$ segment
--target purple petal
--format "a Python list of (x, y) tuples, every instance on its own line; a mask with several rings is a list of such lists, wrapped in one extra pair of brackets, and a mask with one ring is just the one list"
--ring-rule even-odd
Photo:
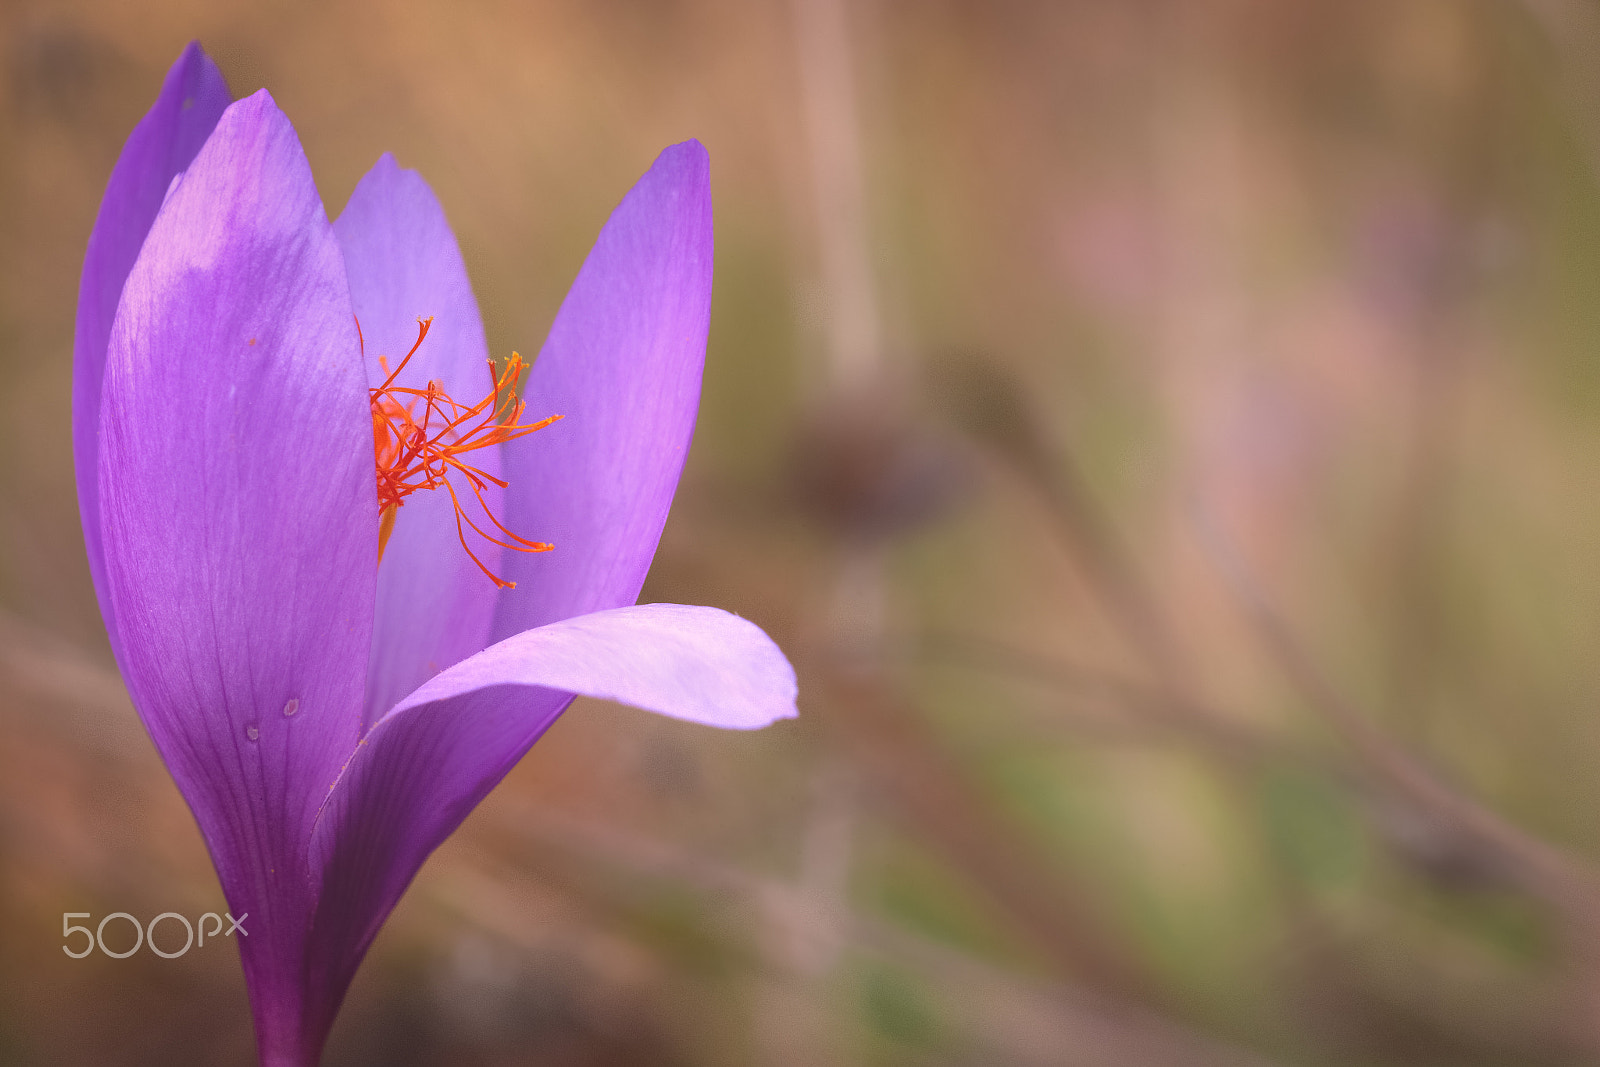
[(689, 447), (698, 404), (709, 316), (713, 250), (708, 156), (698, 141), (667, 148), (612, 214), (564, 301), (527, 383), (528, 417), (562, 414), (563, 422), (506, 446), (508, 526), (521, 536), (554, 543), (555, 551), (536, 555), (508, 553), (506, 564), (518, 587), (502, 592), (494, 631), (497, 639), (575, 615), (634, 603), (650, 565)]
[(316, 828), (313, 852), (323, 865), (321, 900), (312, 938), (312, 976), (326, 976), (332, 993), (341, 994), (375, 933), (422, 863), (531, 746), (577, 693), (621, 701), (674, 717), (721, 726), (752, 729), (795, 714), (795, 677), (782, 654), (754, 624), (718, 609), (654, 603), (610, 610), (559, 622), (506, 639), (437, 676), (399, 704), (369, 732), (334, 791)]
[(111, 335), (101, 416), (100, 494), (108, 584), (123, 650), (123, 671), (135, 705), (203, 831), (232, 912), (251, 915), (241, 950), (264, 1059), (304, 1057), (320, 1036), (301, 1029), (304, 942), (313, 904), (306, 850), (316, 812), (358, 740), (376, 571), (376, 514), (369, 407), (342, 256), (294, 130), (264, 90), (230, 107), (159, 215), (127, 283)]
[[(472, 405), (488, 394), (494, 381), (480, 317), (456, 240), (431, 189), (415, 171), (401, 169), (387, 153), (360, 182), (334, 227), (344, 253), (352, 299), (365, 341), (367, 381), (376, 387), (388, 377), (377, 357), (384, 355), (393, 370), (417, 342), (419, 318), (434, 317), (427, 337), (396, 382), (419, 389), (436, 379), (454, 399)], [(449, 493), (442, 489), (415, 493), (401, 506), (380, 567), (364, 721), (370, 724), (429, 677), (486, 646), (499, 590), (464, 551)], [(499, 568), (501, 549), (467, 530), (465, 535), (475, 554), (491, 569)], [(473, 452), (469, 461), (493, 476), (502, 473), (498, 447)], [(462, 480), (456, 486), (473, 521), (488, 526)], [(501, 511), (501, 490), (491, 484), (484, 496), (497, 516)]]
[(105, 581), (98, 490), (99, 412), (108, 338), (125, 282), (174, 177), (186, 169), (210, 134), (232, 97), (218, 69), (197, 43), (190, 43), (168, 73), (155, 104), (131, 133), (111, 174), (89, 241), (80, 283), (74, 347), (73, 415), (75, 471), (83, 530), (92, 579), (115, 651), (117, 640)]
[(389, 722), (409, 711), (496, 686), (535, 686), (625, 703), (674, 718), (725, 728), (756, 729), (795, 715), (796, 682), (791, 666), (766, 634), (745, 619), (717, 608), (668, 604), (647, 604), (608, 610), (561, 621), (506, 639), (433, 679), (402, 701), (368, 738), (374, 742)]

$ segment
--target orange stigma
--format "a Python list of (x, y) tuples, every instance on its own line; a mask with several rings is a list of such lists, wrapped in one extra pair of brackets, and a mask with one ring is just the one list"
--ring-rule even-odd
[[(395, 379), (420, 347), (431, 326), (432, 317), (419, 320), (419, 335), (411, 350), (380, 386), (370, 390), (376, 469), (377, 498), (380, 511), (379, 542), (380, 562), (400, 507), (414, 491), (445, 488), (452, 498), (459, 539), (470, 558), (501, 589), (516, 585), (492, 573), (468, 544), (464, 531), (468, 527), (489, 543), (521, 552), (547, 552), (553, 545), (527, 540), (509, 531), (491, 512), (483, 495), (490, 483), (504, 489), (508, 483), (461, 459), (464, 454), (525, 436), (558, 421), (559, 414), (531, 424), (519, 424), (526, 403), (516, 396), (515, 386), (526, 365), (515, 351), (502, 369), (495, 371), (491, 362), (492, 392), (476, 404), (467, 406), (447, 396), (439, 382), (430, 380), (425, 390), (396, 386)], [(470, 489), (484, 517), (503, 538), (486, 530), (465, 512), (451, 474), (459, 475)], [(388, 372), (387, 360), (380, 356), (380, 365)]]

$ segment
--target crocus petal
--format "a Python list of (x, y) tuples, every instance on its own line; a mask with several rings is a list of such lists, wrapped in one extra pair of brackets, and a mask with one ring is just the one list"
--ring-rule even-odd
[(88, 245), (81, 277), (74, 346), (73, 419), (75, 469), (83, 531), (92, 579), (114, 648), (118, 644), (105, 582), (98, 489), (99, 413), (108, 338), (125, 283), (173, 179), (188, 167), (232, 98), (219, 70), (197, 43), (191, 43), (169, 71), (158, 99), (130, 135), (110, 177)]
[(796, 677), (784, 657), (760, 629), (737, 616), (712, 608), (654, 604), (614, 609), (562, 621), (508, 638), (438, 675), (400, 703), (370, 731), (336, 787), (316, 827), (312, 858), (322, 865), (321, 901), (312, 937), (312, 976), (324, 975), (331, 985), (318, 999), (340, 996), (376, 931), (422, 863), (531, 746), (577, 693), (620, 701), (679, 718), (726, 727), (755, 728), (795, 714)]
[(530, 418), (560, 413), (563, 422), (506, 446), (508, 527), (522, 535), (554, 543), (555, 551), (536, 555), (509, 553), (505, 562), (518, 587), (502, 591), (494, 632), (497, 640), (559, 619), (634, 603), (650, 565), (688, 451), (697, 412), (709, 316), (713, 251), (708, 156), (698, 141), (690, 141), (665, 150), (614, 211), (568, 293), (530, 375), (525, 393)]
[[(489, 393), (493, 383), (482, 324), (457, 242), (431, 189), (416, 172), (400, 168), (387, 153), (360, 182), (334, 226), (344, 253), (354, 309), (363, 333), (368, 383), (378, 387), (387, 377), (379, 356), (393, 369), (417, 341), (419, 318), (434, 317), (429, 334), (396, 382), (417, 389), (436, 379), (453, 398), (472, 405)], [(366, 722), (372, 722), (433, 674), (482, 649), (487, 644), (498, 590), (464, 551), (450, 494), (442, 489), (412, 494), (400, 509), (378, 573), (377, 603), (367, 689)], [(491, 570), (500, 566), (500, 548), (465, 530), (473, 551)], [(469, 461), (492, 476), (502, 473), (498, 446), (472, 452)], [(458, 483), (468, 515), (482, 526), (488, 525), (464, 483)], [(496, 515), (501, 512), (501, 489), (491, 483), (483, 496)]]
[(301, 1023), (304, 944), (313, 901), (306, 852), (317, 810), (358, 739), (375, 583), (377, 521), (369, 408), (342, 256), (294, 130), (264, 90), (230, 107), (162, 209), (126, 284), (110, 339), (102, 410), (99, 482), (107, 579), (122, 646), (125, 681), (150, 734), (202, 829), (232, 912), (251, 915), (240, 947), (263, 1054), (268, 1063), (306, 1060)]
[[(372, 744), (408, 712), (498, 686), (534, 686), (625, 703), (674, 718), (722, 728), (755, 729), (795, 715), (796, 684), (792, 667), (765, 633), (747, 620), (718, 608), (669, 604), (649, 604), (606, 610), (557, 622), (507, 638), (434, 678), (400, 703), (367, 738)], [(515, 708), (515, 694), (502, 694)]]

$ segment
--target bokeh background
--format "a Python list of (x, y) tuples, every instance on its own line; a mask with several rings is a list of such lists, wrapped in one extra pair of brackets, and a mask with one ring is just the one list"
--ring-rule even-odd
[(787, 649), (799, 670), (802, 718), (755, 734), (725, 734), (581, 700), (424, 869), (358, 975), (326, 1058), (339, 1065), (1502, 1065), (1600, 1063), (1600, 13), (1586, 0), (536, 0), (469, 3), (4, 0), (0, 19), (0, 1064), (250, 1063), (250, 1024), (235, 950), (225, 942), (176, 960), (63, 956), (62, 912), (198, 913), (224, 906), (201, 841), (128, 703), (108, 653), (82, 554), (70, 460), (70, 360), (78, 268), (100, 194), (120, 147), (186, 41), (201, 39), (239, 96), (267, 86), (297, 125), (331, 213), (383, 150), (429, 178), (459, 234), (495, 353), (534, 352), (604, 217), (662, 146), (694, 135), (711, 150), (717, 233), (716, 293), (697, 441), (643, 599), (717, 604), (754, 618)]

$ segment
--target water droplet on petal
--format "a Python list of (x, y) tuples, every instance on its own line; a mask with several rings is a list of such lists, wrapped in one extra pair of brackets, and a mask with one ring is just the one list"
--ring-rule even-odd
[(298, 698), (291, 698), (286, 703), (283, 709), (283, 715), (286, 717), (291, 717), (295, 715), (299, 709), (300, 702)]
[(249, 740), (253, 742), (259, 740), (260, 732), (256, 725), (251, 724), (246, 726), (246, 735)]

